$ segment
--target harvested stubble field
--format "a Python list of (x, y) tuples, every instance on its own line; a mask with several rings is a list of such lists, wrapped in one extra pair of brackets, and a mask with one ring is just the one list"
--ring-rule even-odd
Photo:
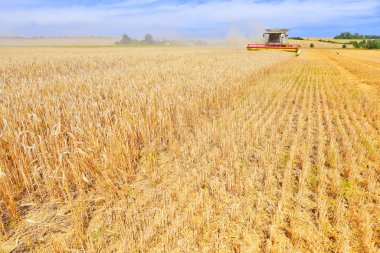
[(241, 50), (174, 48), (0, 48), (0, 208), (0, 249), (4, 251), (67, 252), (355, 252), (378, 252), (380, 248), (380, 158), (379, 51), (342, 51), (339, 55), (334, 51), (307, 50), (299, 57), (283, 52), (248, 52)]

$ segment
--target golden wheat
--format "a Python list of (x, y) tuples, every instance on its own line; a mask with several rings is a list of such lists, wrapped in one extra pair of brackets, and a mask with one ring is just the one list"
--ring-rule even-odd
[[(0, 143), (1, 249), (42, 252), (80, 251), (91, 252), (191, 252), (195, 251), (238, 252), (349, 252), (376, 252), (380, 246), (379, 176), (380, 166), (379, 142), (380, 120), (377, 84), (380, 80), (374, 75), (369, 83), (353, 70), (360, 71), (331, 51), (311, 50), (297, 58), (291, 54), (278, 52), (250, 52), (235, 50), (172, 48), (149, 48), (34, 49), (2, 48), (0, 52), (1, 98)], [(365, 64), (365, 59), (352, 53), (346, 58)], [(379, 53), (366, 61), (378, 61)]]

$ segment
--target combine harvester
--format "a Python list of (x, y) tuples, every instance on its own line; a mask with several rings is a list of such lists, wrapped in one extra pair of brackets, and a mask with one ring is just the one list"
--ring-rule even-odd
[(247, 46), (247, 50), (279, 50), (291, 52), (296, 52), (297, 56), (300, 54), (300, 45), (292, 45), (288, 43), (288, 34), (289, 29), (266, 29), (266, 33), (262, 34), (265, 39), (265, 44), (248, 44)]

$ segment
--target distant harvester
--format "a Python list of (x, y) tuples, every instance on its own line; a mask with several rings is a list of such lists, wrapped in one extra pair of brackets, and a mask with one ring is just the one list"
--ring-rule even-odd
[(300, 46), (298, 45), (292, 45), (288, 43), (288, 33), (289, 29), (266, 29), (266, 32), (262, 35), (265, 39), (265, 44), (248, 44), (247, 46), (247, 50), (280, 50), (293, 52), (297, 52), (298, 56), (300, 52)]

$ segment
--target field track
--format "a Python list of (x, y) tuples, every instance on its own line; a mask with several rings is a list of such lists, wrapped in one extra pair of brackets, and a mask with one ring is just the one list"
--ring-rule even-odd
[[(68, 205), (47, 202), (22, 214), (22, 220), (43, 220), (47, 222), (19, 222), (4, 238), (6, 249), (21, 247), (15, 243), (20, 239), (26, 249), (57, 251), (72, 248), (92, 252), (104, 250), (126, 252), (210, 252), (380, 252), (380, 102), (380, 79), (378, 74), (369, 77), (368, 73), (380, 73), (380, 53), (368, 60), (355, 56), (354, 51), (341, 51), (340, 56), (333, 51), (305, 50), (300, 57), (283, 56), (281, 62), (255, 76), (244, 76), (244, 83), (232, 89), (226, 87), (228, 103), (220, 103), (207, 111), (192, 115), (193, 121), (177, 132), (168, 134), (170, 139), (163, 144), (150, 143), (143, 149), (133, 176), (122, 189), (107, 188), (108, 193), (99, 194), (99, 189), (89, 190), (76, 199), (60, 199)], [(76, 239), (69, 230), (82, 231)], [(42, 233), (41, 239), (32, 239)], [(83, 221), (76, 221), (81, 216)]]

